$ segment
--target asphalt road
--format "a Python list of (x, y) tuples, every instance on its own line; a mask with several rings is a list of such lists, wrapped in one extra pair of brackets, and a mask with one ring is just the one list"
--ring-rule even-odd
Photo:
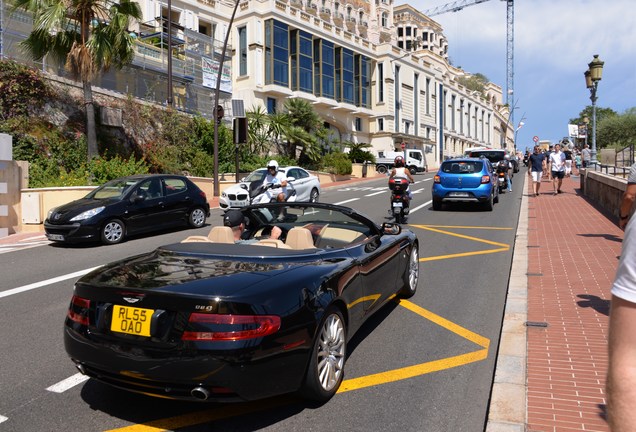
[[(421, 277), (415, 297), (384, 308), (367, 323), (350, 344), (345, 379), (341, 392), (323, 406), (310, 405), (292, 395), (255, 402), (224, 405), (175, 402), (128, 393), (79, 376), (66, 354), (62, 342), (62, 326), (75, 280), (86, 270), (110, 261), (144, 252), (195, 234), (207, 234), (209, 226), (196, 230), (179, 230), (130, 240), (115, 246), (68, 247), (47, 245), (0, 254), (0, 326), (3, 336), (0, 340), (0, 431), (150, 431), (167, 430), (190, 431), (319, 431), (327, 430), (360, 431), (482, 431), (485, 424), (508, 283), (522, 188), (516, 183), (514, 193), (503, 194), (492, 213), (461, 205), (434, 212), (430, 205), (432, 174), (419, 174), (412, 188), (415, 196), (408, 224), (420, 239)], [(324, 189), (320, 201), (351, 206), (380, 222), (390, 220), (387, 214), (389, 194), (384, 178), (356, 185)], [(221, 223), (220, 211), (215, 209), (207, 222), (212, 225)], [(523, 175), (516, 175), (517, 183), (523, 182)]]

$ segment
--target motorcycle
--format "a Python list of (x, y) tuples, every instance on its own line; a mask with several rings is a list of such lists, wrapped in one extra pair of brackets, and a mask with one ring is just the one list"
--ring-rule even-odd
[(409, 210), (410, 199), (407, 191), (410, 181), (405, 178), (396, 177), (389, 179), (389, 187), (391, 191), (391, 210), (397, 224), (405, 223), (406, 217), (409, 213), (410, 209)]
[(500, 193), (507, 190), (508, 186), (508, 180), (506, 176), (508, 169), (508, 164), (503, 162), (498, 163), (495, 170), (497, 175), (497, 179), (498, 189)]

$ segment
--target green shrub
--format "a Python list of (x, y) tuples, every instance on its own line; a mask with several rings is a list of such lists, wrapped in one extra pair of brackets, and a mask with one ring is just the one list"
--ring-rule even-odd
[(33, 108), (41, 107), (47, 99), (51, 96), (51, 92), (39, 71), (13, 61), (0, 61), (0, 119), (5, 120), (19, 116), (27, 116)]
[(144, 174), (149, 172), (148, 167), (144, 161), (131, 158), (125, 160), (118, 156), (113, 157), (115, 158), (108, 159), (94, 158), (89, 165), (88, 170), (93, 176), (93, 184), (99, 185), (116, 178), (137, 174)]
[(322, 162), (322, 166), (324, 171), (330, 173), (338, 175), (350, 175), (352, 172), (352, 162), (345, 153), (339, 152), (333, 152), (335, 153), (330, 153), (324, 156)]

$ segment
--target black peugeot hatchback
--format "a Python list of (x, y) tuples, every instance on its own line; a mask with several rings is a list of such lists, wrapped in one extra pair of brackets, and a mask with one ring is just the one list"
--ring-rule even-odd
[(156, 175), (136, 175), (112, 180), (97, 188), (83, 198), (52, 209), (44, 222), (45, 234), (50, 241), (69, 243), (91, 241), (100, 241), (106, 244), (115, 244), (121, 242), (126, 236), (183, 225), (189, 225), (194, 228), (202, 227), (210, 213), (210, 208), (205, 193), (189, 179), (183, 176), (175, 175), (160, 174)]

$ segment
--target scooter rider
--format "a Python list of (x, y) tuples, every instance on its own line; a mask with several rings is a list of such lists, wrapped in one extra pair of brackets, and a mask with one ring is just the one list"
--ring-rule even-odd
[(274, 188), (282, 187), (281, 191), (276, 196), (276, 200), (279, 202), (284, 202), (286, 197), (287, 189), (287, 180), (284, 173), (278, 171), (279, 163), (275, 160), (270, 160), (267, 165), (267, 174), (264, 179), (263, 184), (266, 185), (271, 183)]
[[(390, 179), (395, 177), (408, 178), (409, 182), (409, 186), (407, 186), (406, 192), (410, 201), (412, 198), (412, 193), (410, 189), (410, 184), (415, 182), (409, 170), (405, 168), (404, 159), (402, 156), (397, 156), (394, 160), (394, 167), (391, 172), (389, 178)], [(390, 208), (391, 206), (391, 199), (390, 201)], [(388, 211), (391, 213), (391, 210)]]

